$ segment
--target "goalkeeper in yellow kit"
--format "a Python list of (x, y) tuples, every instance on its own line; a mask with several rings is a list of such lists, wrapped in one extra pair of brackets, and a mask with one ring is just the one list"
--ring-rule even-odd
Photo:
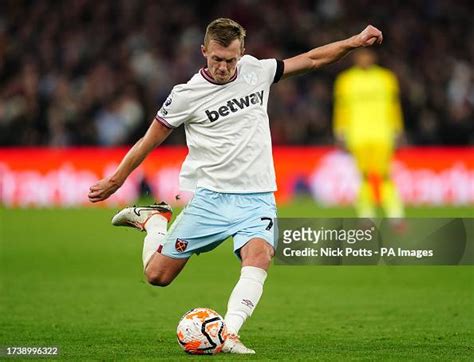
[(353, 156), (361, 175), (361, 182), (356, 205), (357, 212), (360, 217), (376, 217), (376, 205), (380, 203), (387, 217), (403, 217), (403, 206), (390, 174), (391, 162), (396, 143), (403, 130), (398, 84), (396, 77), (391, 71), (376, 65), (376, 57), (374, 51), (367, 49), (362, 49), (354, 54), (355, 65), (342, 73), (337, 77), (335, 85), (334, 131), (337, 141), (344, 144)]

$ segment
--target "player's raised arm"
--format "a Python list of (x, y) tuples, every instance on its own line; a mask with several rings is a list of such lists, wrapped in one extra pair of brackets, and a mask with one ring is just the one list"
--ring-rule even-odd
[(369, 25), (360, 33), (344, 40), (339, 41), (315, 48), (307, 52), (288, 59), (284, 59), (284, 69), (283, 78), (304, 73), (313, 70), (317, 69), (325, 65), (335, 62), (352, 50), (361, 47), (365, 47), (382, 43), (383, 37), (382, 32), (373, 26)]
[(165, 140), (172, 131), (172, 129), (165, 127), (161, 122), (153, 121), (146, 133), (128, 152), (122, 160), (113, 175), (110, 176), (99, 181), (90, 187), (90, 191), (88, 195), (90, 202), (94, 203), (105, 200), (119, 188), (120, 188), (132, 171), (141, 164), (148, 154)]

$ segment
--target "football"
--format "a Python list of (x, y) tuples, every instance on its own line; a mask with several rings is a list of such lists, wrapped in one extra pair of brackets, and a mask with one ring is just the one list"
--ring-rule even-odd
[(177, 329), (177, 338), (178, 342), (185, 352), (191, 354), (215, 354), (220, 352), (227, 337), (227, 332), (224, 320), (218, 313), (211, 309), (205, 308), (195, 308), (185, 313), (179, 322)]

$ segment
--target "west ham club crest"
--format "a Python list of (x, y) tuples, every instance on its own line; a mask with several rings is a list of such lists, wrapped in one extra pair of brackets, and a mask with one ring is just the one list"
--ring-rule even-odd
[(175, 249), (180, 253), (185, 251), (187, 247), (188, 243), (188, 241), (181, 239), (177, 238), (175, 244)]

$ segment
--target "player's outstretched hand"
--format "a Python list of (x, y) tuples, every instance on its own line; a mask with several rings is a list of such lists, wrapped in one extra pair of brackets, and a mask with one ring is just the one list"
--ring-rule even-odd
[(94, 203), (105, 200), (117, 190), (120, 186), (109, 178), (106, 178), (99, 181), (90, 187), (88, 197), (90, 202)]
[(380, 45), (382, 43), (383, 39), (383, 35), (381, 31), (375, 27), (371, 25), (368, 25), (362, 32), (355, 36), (356, 46), (359, 47), (367, 47), (376, 44)]

